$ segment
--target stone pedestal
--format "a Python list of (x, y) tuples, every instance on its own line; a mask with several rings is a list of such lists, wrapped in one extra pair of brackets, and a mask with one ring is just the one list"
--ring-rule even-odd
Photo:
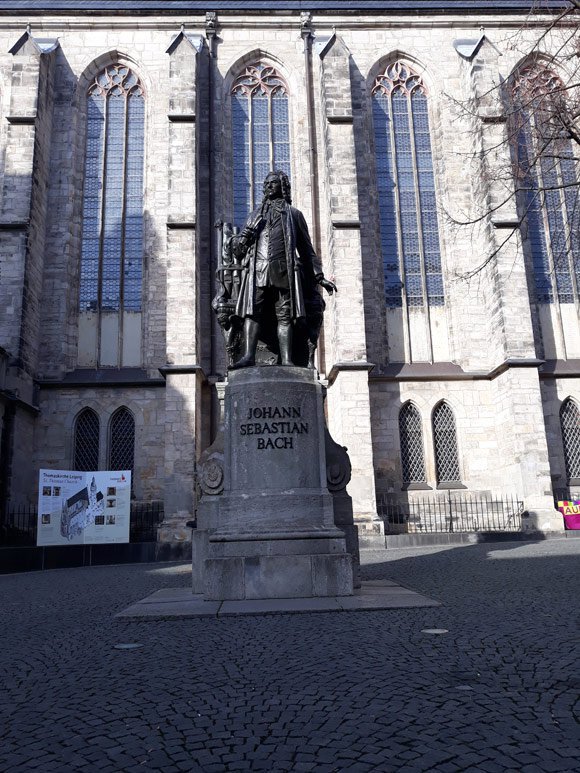
[[(206, 500), (198, 518), (208, 530), (206, 535), (195, 535), (198, 570), (194, 570), (195, 585), (202, 582), (205, 598), (209, 600), (307, 597), (352, 595), (353, 589), (353, 569), (351, 556), (347, 549), (344, 531), (335, 526), (335, 505), (327, 484), (326, 447), (322, 389), (314, 372), (303, 368), (273, 366), (248, 368), (230, 373), (225, 395), (223, 459), (223, 490), (217, 507)], [(199, 576), (200, 558), (203, 563), (203, 577)]]

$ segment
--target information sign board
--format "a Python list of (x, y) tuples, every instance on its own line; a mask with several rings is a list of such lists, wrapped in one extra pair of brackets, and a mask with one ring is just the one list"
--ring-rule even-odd
[(130, 515), (131, 471), (104, 471), (84, 472), (41, 469), (39, 475), (37, 546), (84, 544), (129, 543)]

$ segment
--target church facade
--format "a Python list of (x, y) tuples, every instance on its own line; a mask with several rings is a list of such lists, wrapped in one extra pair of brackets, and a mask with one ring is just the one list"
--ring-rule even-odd
[[(349, 487), (358, 524), (377, 534), (389, 503), (455, 493), (513, 495), (523, 500), (530, 526), (549, 532), (563, 528), (552, 496), (580, 482), (580, 333), (576, 265), (580, 256), (570, 198), (523, 203), (512, 194), (510, 128), (501, 83), (523, 89), (550, 88), (566, 76), (552, 52), (534, 49), (544, 16), (526, 22), (530, 2), (508, 2), (291, 2), (184, 2), (12, 2), (0, 8), (0, 490), (3, 509), (36, 501), (38, 469), (132, 469), (135, 500), (164, 502), (163, 540), (185, 539), (196, 504), (196, 464), (216, 434), (226, 367), (225, 343), (211, 309), (218, 258), (216, 222), (239, 224), (262, 197), (262, 183), (270, 168), (283, 169), (291, 179), (293, 203), (304, 213), (325, 273), (339, 288), (328, 301), (316, 363), (327, 392), (328, 426), (335, 440), (348, 449), (354, 473)], [(574, 150), (566, 151), (558, 174), (576, 180)]]

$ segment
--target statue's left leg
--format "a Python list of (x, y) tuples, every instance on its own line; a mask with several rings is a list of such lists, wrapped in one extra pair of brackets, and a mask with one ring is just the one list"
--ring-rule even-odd
[(291, 309), (290, 294), (289, 290), (278, 289), (279, 296), (275, 304), (275, 308), (277, 320), (277, 334), (280, 353), (281, 365), (286, 366), (292, 366), (292, 345), (293, 331), (291, 315)]
[(317, 341), (313, 341), (309, 338), (307, 346), (308, 346), (308, 369), (314, 369), (315, 365), (315, 355), (317, 348)]
[(307, 307), (308, 311), (307, 316), (308, 338), (308, 367), (312, 369), (315, 367), (315, 355), (317, 348), (318, 340), (322, 324), (323, 315), (319, 308), (319, 304), (315, 305), (311, 304)]
[(280, 323), (279, 321), (277, 328), (277, 333), (280, 352), (281, 362), (280, 364), (284, 366), (291, 366), (294, 364), (291, 359), (292, 351), (292, 337), (293, 331), (291, 323)]

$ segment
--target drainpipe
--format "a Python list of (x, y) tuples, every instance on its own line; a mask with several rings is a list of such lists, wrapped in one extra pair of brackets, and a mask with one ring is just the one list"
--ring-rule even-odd
[(312, 229), (313, 241), (316, 252), (320, 255), (320, 230), (318, 184), (318, 158), (316, 140), (315, 117), (313, 87), (312, 60), (312, 42), (313, 38), (311, 12), (302, 12), (300, 20), (301, 28), (301, 36), (304, 43), (304, 61), (306, 88), (308, 133), (312, 216)]
[[(309, 154), (312, 222), (312, 239), (315, 251), (320, 257), (321, 249), (318, 163), (318, 157), (316, 137), (316, 125), (313, 86), (312, 44), (313, 38), (311, 12), (301, 12), (301, 35), (304, 45), (304, 64), (307, 102), (307, 116), (309, 147)], [(322, 327), (319, 334), (316, 356), (318, 372), (322, 372), (325, 360), (324, 327)]]
[[(206, 235), (208, 240), (209, 262), (209, 282), (210, 296), (213, 298), (214, 280), (217, 263), (216, 248), (214, 234), (215, 208), (215, 153), (214, 130), (214, 77), (217, 54), (217, 13), (209, 10), (206, 14), (205, 30), (209, 48), (207, 105), (208, 113), (207, 121), (209, 161), (208, 200), (208, 224)], [(217, 339), (216, 320), (210, 309), (210, 374), (212, 378), (216, 378), (217, 359), (216, 354)], [(210, 436), (212, 443), (217, 431), (220, 413), (216, 395), (212, 389), (211, 400)]]

